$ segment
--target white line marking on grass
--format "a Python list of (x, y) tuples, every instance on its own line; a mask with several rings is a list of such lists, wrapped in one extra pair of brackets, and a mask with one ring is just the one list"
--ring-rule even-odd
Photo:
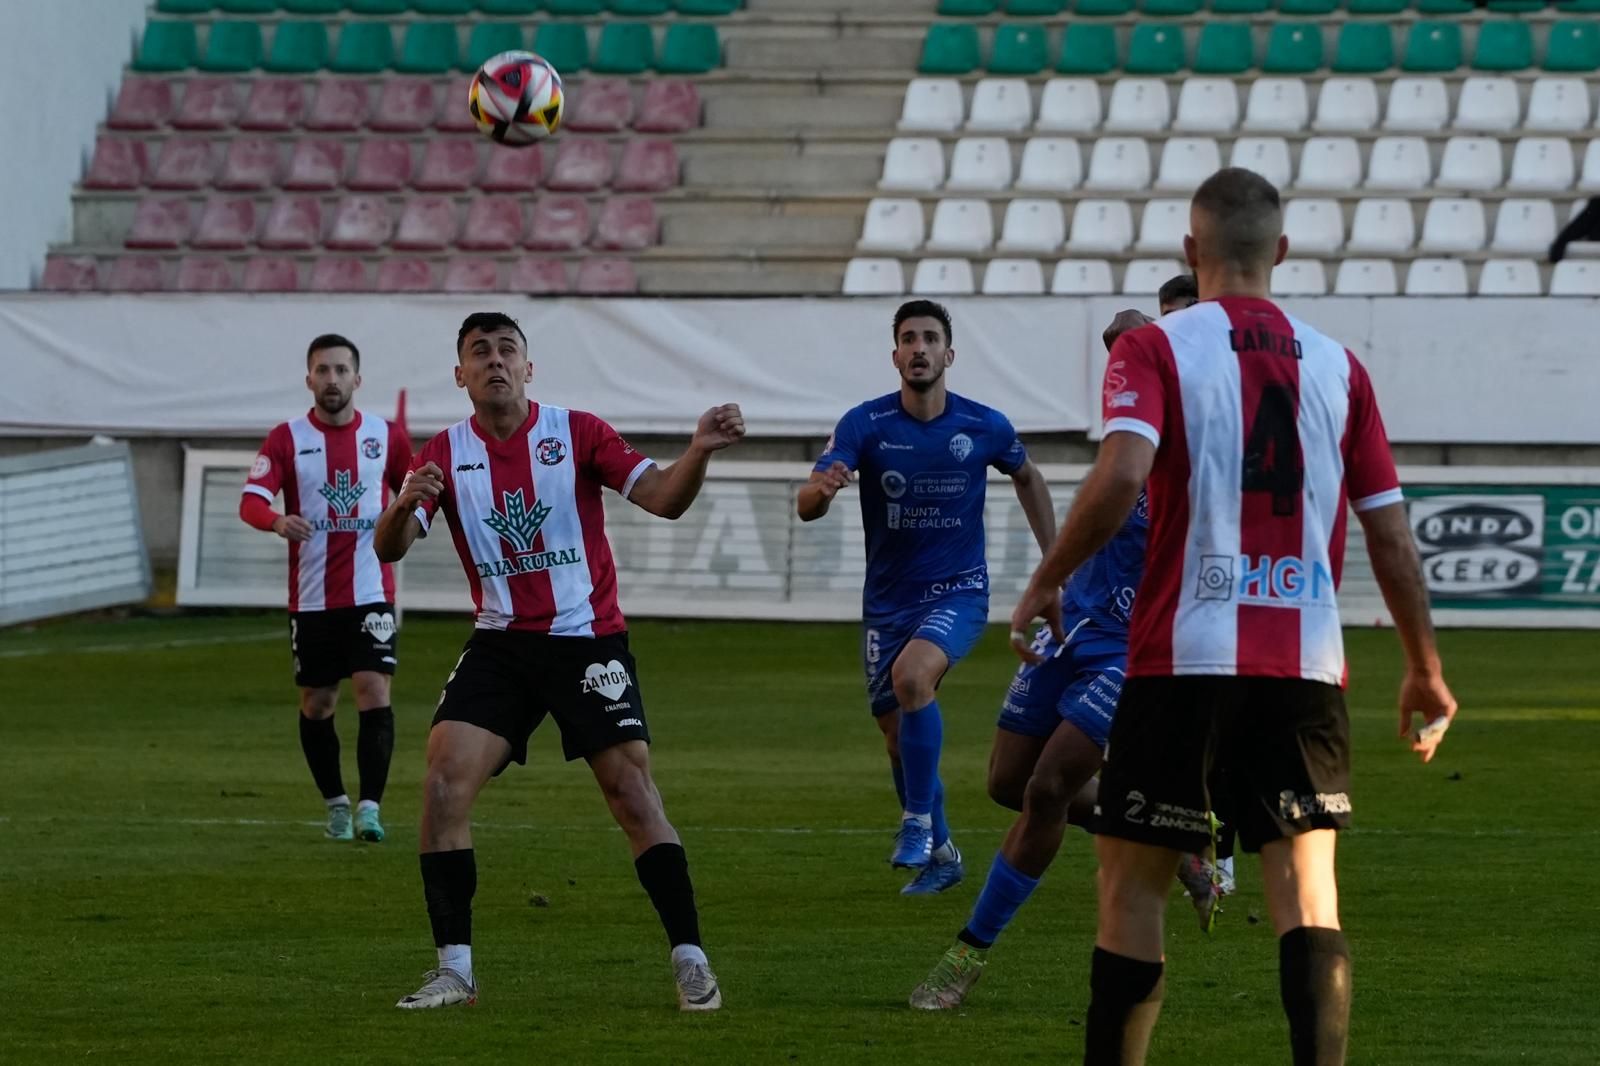
[(282, 637), (281, 631), (275, 630), (270, 632), (172, 639), (146, 642), (129, 642), (79, 646), (58, 646), (0, 650), (0, 659), (32, 657), (51, 655), (114, 653), (261, 642)]

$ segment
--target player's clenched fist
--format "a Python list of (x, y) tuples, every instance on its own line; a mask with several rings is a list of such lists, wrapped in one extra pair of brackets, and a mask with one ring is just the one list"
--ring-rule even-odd
[(409, 506), (414, 506), (428, 500), (437, 500), (443, 491), (443, 472), (436, 463), (429, 461), (414, 470), (408, 472), (403, 481), (400, 495), (407, 498)]
[(311, 538), (313, 531), (309, 522), (300, 515), (279, 515), (273, 522), (271, 530), (283, 539), (294, 542), (305, 542)]
[(814, 483), (819, 486), (824, 498), (831, 500), (837, 492), (850, 484), (853, 479), (852, 471), (843, 462), (835, 460)]
[(741, 410), (737, 404), (729, 403), (710, 409), (701, 416), (694, 437), (694, 444), (707, 451), (715, 451), (729, 447), (745, 436), (746, 429)]

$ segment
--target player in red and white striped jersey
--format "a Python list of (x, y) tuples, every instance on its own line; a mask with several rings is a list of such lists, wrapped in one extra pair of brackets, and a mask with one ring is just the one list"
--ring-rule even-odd
[(1100, 910), (1086, 1032), (1086, 1066), (1140, 1064), (1160, 1007), (1163, 969), (1163, 910), (1178, 855), (1210, 845), (1208, 778), (1221, 768), (1244, 849), (1261, 853), (1268, 905), (1280, 945), (1281, 980), (1295, 1066), (1344, 1063), (1350, 992), (1348, 952), (1339, 925), (1334, 867), (1335, 830), (1349, 823), (1349, 731), (1342, 690), (1345, 666), (1336, 598), (1348, 510), (1355, 509), (1408, 662), (1399, 700), (1402, 736), (1418, 712), (1431, 724), (1412, 736), (1412, 749), (1430, 760), (1456, 707), (1442, 676), (1421, 570), (1371, 383), (1352, 353), (1268, 300), (1269, 274), (1287, 250), (1277, 189), (1250, 171), (1230, 167), (1207, 179), (1194, 196), (1186, 251), (1203, 302), (1122, 336), (1110, 353), (1104, 388), (1105, 439), (1070, 514), (1012, 617), (1013, 641), (1026, 659), (1028, 623), (1041, 614), (1060, 633), (1059, 585), (1118, 529), (1147, 480), (1151, 527), (1145, 571), (1131, 620), (1128, 676), (1111, 730), (1097, 808)]
[[(303, 752), (328, 809), (327, 836), (337, 839), (383, 840), (379, 809), (392, 756), (394, 733), (389, 684), (398, 662), (393, 573), (371, 550), (375, 522), (401, 483), (411, 460), (410, 441), (399, 425), (353, 407), (353, 394), (360, 384), (360, 354), (353, 342), (331, 333), (314, 339), (308, 349), (306, 383), (316, 403), (305, 415), (274, 427), (253, 463), (241, 497), (240, 518), (259, 530), (274, 532), (288, 542), (290, 631), (296, 683), (301, 689), (299, 728)], [(361, 792), (353, 820), (343, 783), (334, 714), (341, 680), (352, 679), (359, 720), (357, 753)], [(282, 492), (285, 512), (274, 511), (272, 502)]]
[(532, 376), (524, 335), (515, 321), (501, 313), (469, 315), (458, 334), (456, 382), (468, 391), (475, 413), (429, 441), (377, 529), (376, 554), (385, 561), (396, 561), (444, 512), (477, 609), (475, 629), (442, 693), (429, 738), (420, 840), (422, 876), (439, 962), (419, 990), (397, 1002), (401, 1008), (429, 1008), (476, 1001), (471, 949), (471, 905), (477, 879), (469, 816), (479, 790), (511, 762), (525, 763), (528, 739), (546, 715), (556, 719), (567, 759), (586, 758), (619, 825), (628, 836), (640, 881), (657, 909), (670, 941), (680, 1010), (718, 1010), (721, 992), (704, 954), (684, 849), (666, 816), (649, 768), (649, 733), (623, 616), (618, 608), (615, 565), (604, 530), (603, 489), (609, 488), (653, 515), (676, 519), (687, 510), (701, 489), (710, 455), (737, 442), (746, 431), (737, 405), (714, 407), (701, 418), (684, 457), (662, 469), (639, 453), (595, 415), (528, 401), (526, 387)]

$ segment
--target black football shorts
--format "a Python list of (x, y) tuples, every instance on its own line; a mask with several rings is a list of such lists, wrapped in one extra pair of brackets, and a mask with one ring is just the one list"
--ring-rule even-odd
[(359, 671), (394, 675), (397, 663), (397, 626), (393, 603), (375, 603), (362, 606), (290, 614), (291, 651), (294, 658), (295, 684), (303, 688), (332, 688)]

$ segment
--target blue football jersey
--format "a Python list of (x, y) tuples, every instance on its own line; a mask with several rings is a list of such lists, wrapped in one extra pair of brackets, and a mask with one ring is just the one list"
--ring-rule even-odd
[(862, 608), (866, 618), (889, 616), (957, 591), (988, 592), (983, 521), (988, 466), (1012, 475), (1027, 462), (1027, 454), (1010, 421), (998, 411), (951, 393), (942, 415), (922, 423), (904, 410), (898, 391), (861, 404), (844, 415), (814, 468), (821, 472), (837, 460), (859, 474), (859, 494), (866, 539), (866, 575)]
[(1104, 547), (1097, 552), (1070, 577), (1062, 595), (1063, 615), (1089, 618), (1099, 627), (1126, 635), (1136, 591), (1142, 577), (1149, 523), (1149, 509), (1146, 492), (1141, 490), (1136, 503), (1122, 527)]

